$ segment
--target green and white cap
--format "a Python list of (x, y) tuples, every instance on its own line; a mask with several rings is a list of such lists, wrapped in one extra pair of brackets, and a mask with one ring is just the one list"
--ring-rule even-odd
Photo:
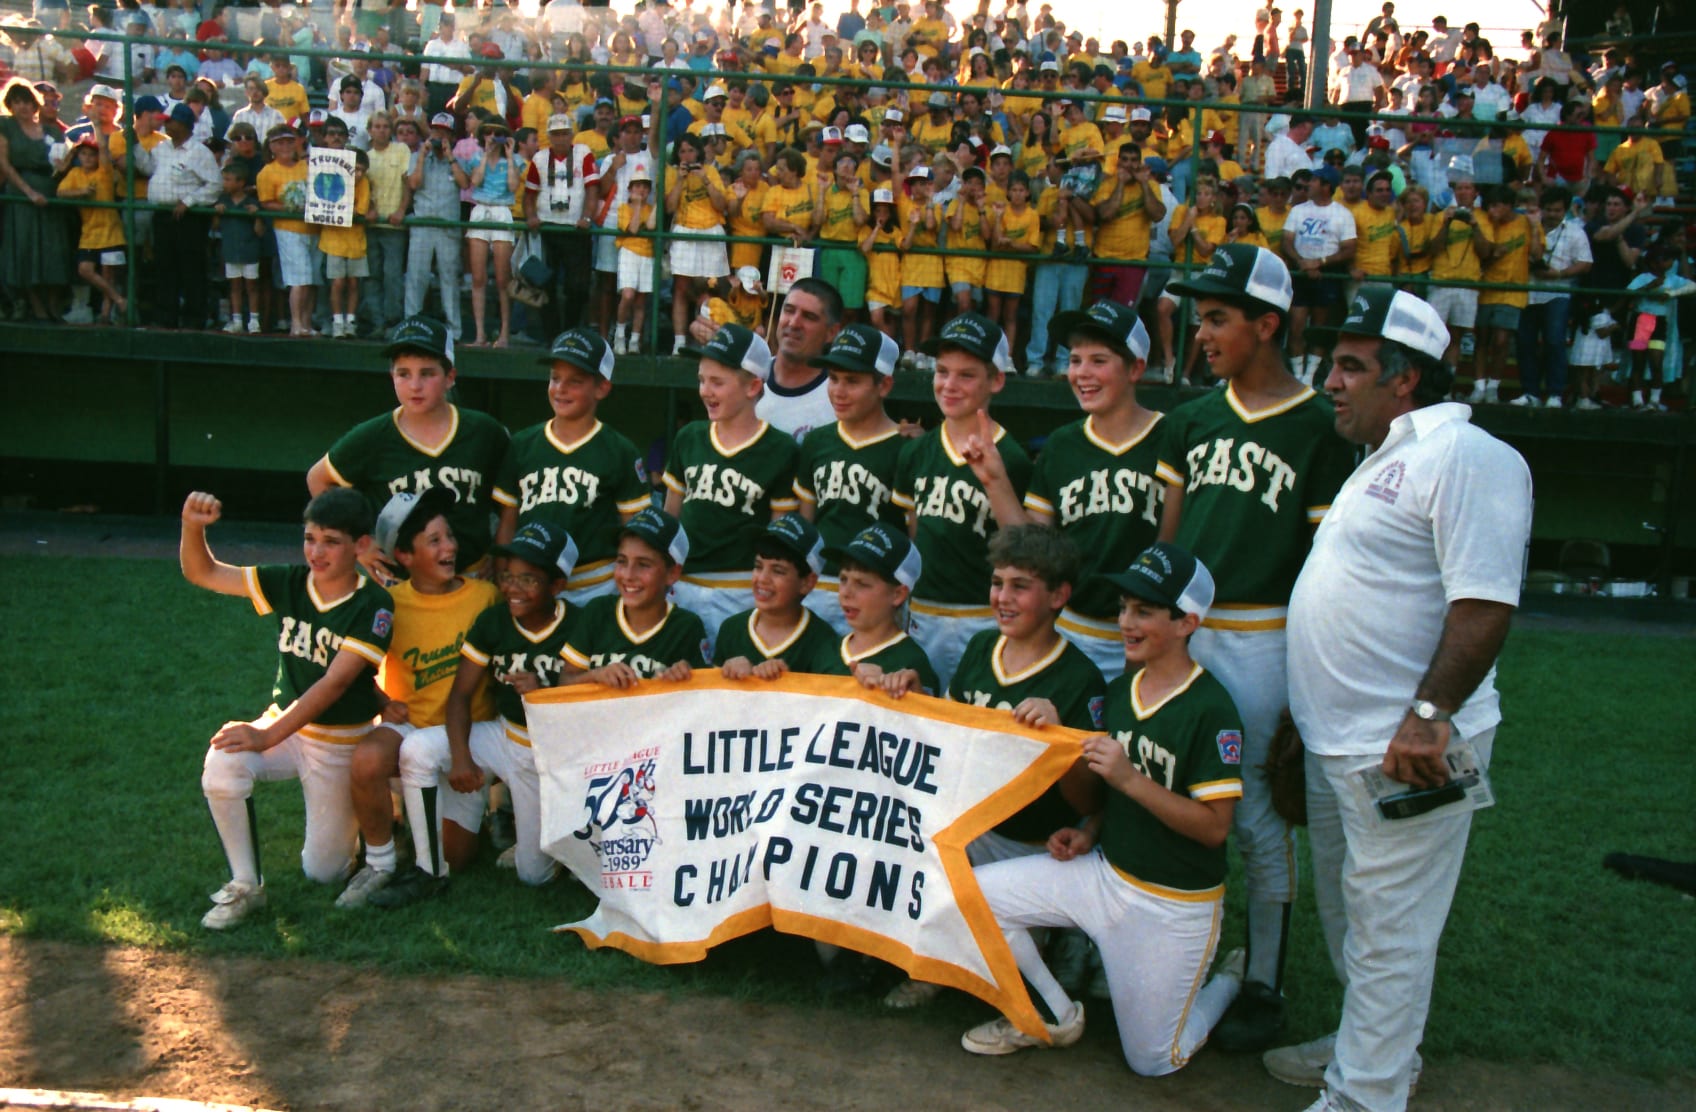
[(790, 512), (770, 522), (762, 534), (763, 539), (775, 542), (815, 575), (822, 571), (824, 566), (823, 543), (814, 525), (798, 513)]
[(1288, 313), (1293, 301), (1293, 287), (1288, 267), (1277, 255), (1268, 249), (1246, 244), (1224, 244), (1216, 248), (1206, 268), (1187, 279), (1172, 284), (1167, 288), (1176, 294), (1198, 298), (1245, 299), (1263, 304), (1281, 313)]
[(457, 496), (445, 487), (433, 487), (419, 493), (401, 492), (394, 493), (377, 516), (372, 532), (373, 539), (384, 560), (394, 561), (399, 537), (408, 522), (416, 517), (422, 525), (437, 516), (448, 514), (457, 503)]
[(1395, 342), (1440, 364), (1449, 346), (1450, 334), (1441, 316), (1433, 306), (1410, 293), (1399, 291), (1388, 285), (1374, 283), (1362, 288), (1350, 302), (1347, 315), (1334, 334), (1376, 337)]
[(925, 354), (934, 355), (949, 347), (957, 348), (986, 362), (1001, 373), (1014, 373), (1015, 368), (1006, 336), (1000, 326), (986, 316), (975, 312), (969, 312), (958, 315), (946, 323), (938, 336), (921, 345)]
[(451, 331), (442, 322), (426, 316), (413, 316), (402, 320), (393, 330), (383, 352), (384, 356), (389, 358), (406, 351), (419, 352), (441, 358), (451, 368), (454, 364), (454, 348)]
[(906, 533), (880, 521), (863, 529), (844, 545), (825, 549), (824, 556), (838, 563), (848, 560), (872, 570), (889, 580), (911, 589), (917, 582), (922, 572), (922, 560), (918, 549)]
[(569, 578), (579, 557), (577, 545), (565, 530), (543, 521), (535, 520), (522, 525), (507, 543), (491, 547), (490, 552), (492, 556), (516, 558), (539, 568), (557, 568), (561, 578)]
[(879, 329), (869, 324), (849, 324), (842, 328), (826, 353), (809, 361), (812, 366), (888, 377), (894, 375), (900, 355), (899, 344)]
[(537, 361), (549, 367), (553, 362), (565, 362), (611, 381), (615, 362), (614, 354), (604, 339), (592, 329), (580, 327), (559, 334), (553, 341), (548, 355)]
[(1123, 594), (1204, 618), (1214, 601), (1215, 585), (1209, 570), (1187, 550), (1166, 542), (1158, 542), (1142, 551), (1126, 571), (1115, 574), (1103, 574), (1097, 577), (1112, 584)]
[(1076, 334), (1093, 335), (1125, 348), (1138, 360), (1146, 360), (1150, 345), (1150, 340), (1146, 328), (1132, 309), (1116, 301), (1101, 298), (1086, 310), (1074, 310), (1058, 313), (1051, 320), (1048, 332), (1062, 340)]
[(619, 536), (631, 535), (639, 538), (659, 552), (665, 553), (677, 566), (685, 565), (690, 546), (689, 538), (677, 519), (654, 506), (641, 510), (620, 528)]
[(764, 382), (771, 375), (772, 355), (765, 340), (746, 327), (738, 324), (727, 324), (720, 327), (706, 344), (699, 347), (686, 347), (681, 354), (698, 359), (709, 359), (720, 364), (752, 374)]

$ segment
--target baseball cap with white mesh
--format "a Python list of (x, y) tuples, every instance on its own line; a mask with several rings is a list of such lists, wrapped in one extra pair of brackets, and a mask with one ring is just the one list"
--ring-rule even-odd
[(1171, 284), (1170, 289), (1177, 294), (1191, 297), (1246, 298), (1259, 302), (1281, 312), (1288, 312), (1293, 301), (1293, 286), (1287, 266), (1277, 255), (1268, 249), (1246, 244), (1223, 244), (1215, 250), (1206, 268), (1188, 279)]
[(1387, 286), (1374, 285), (1363, 288), (1350, 302), (1347, 316), (1337, 330), (1341, 334), (1381, 337), (1399, 344), (1440, 363), (1449, 345), (1450, 335), (1438, 311), (1428, 303), (1413, 295)]

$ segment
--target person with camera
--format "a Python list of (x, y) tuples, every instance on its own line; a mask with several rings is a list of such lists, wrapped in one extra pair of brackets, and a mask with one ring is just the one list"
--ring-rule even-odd
[[(458, 228), (410, 224), (405, 295), (405, 315), (409, 318), (422, 314), (433, 271), (438, 280), (441, 302), (441, 315), (455, 338), (461, 334), (460, 283), (461, 237)], [(413, 217), (429, 220), (458, 220), (460, 215), (459, 191), (470, 181), (451, 154), (456, 121), (449, 112), (437, 112), (430, 120), (430, 133), (412, 157), (406, 181)]]
[(582, 323), (592, 269), (590, 215), (599, 209), (601, 189), (599, 168), (592, 150), (575, 140), (571, 114), (554, 113), (546, 120), (547, 146), (535, 154), (525, 172), (524, 213), (530, 231), (541, 235), (544, 257), (550, 272), (550, 298), (543, 310), (546, 333), (550, 338)]
[(730, 275), (727, 249), (719, 237), (724, 234), (723, 216), (728, 206), (727, 189), (716, 167), (707, 158), (705, 143), (699, 135), (685, 133), (678, 136), (673, 146), (674, 172), (666, 184), (665, 209), (679, 238), (672, 241), (669, 251), (674, 284), (672, 300), (673, 355), (680, 353), (688, 339), (687, 327), (708, 281)]
[[(1512, 405), (1562, 407), (1568, 368), (1568, 324), (1572, 300), (1570, 292), (1541, 290), (1530, 292), (1517, 330), (1517, 356), (1523, 393)], [(1583, 224), (1571, 215), (1572, 194), (1561, 185), (1546, 186), (1539, 198), (1543, 251), (1533, 262), (1530, 275), (1534, 282), (1567, 286), (1592, 269), (1593, 257)]]
[(472, 194), (471, 227), (466, 230), (474, 330), (473, 347), (488, 346), (486, 296), (491, 255), (499, 309), (500, 327), (493, 347), (506, 348), (510, 341), (512, 299), (508, 289), (516, 234), (512, 226), (512, 208), (523, 185), (527, 163), (516, 153), (512, 137), (501, 120), (489, 118), (479, 126), (477, 153), (457, 163), (461, 172), (467, 176)]

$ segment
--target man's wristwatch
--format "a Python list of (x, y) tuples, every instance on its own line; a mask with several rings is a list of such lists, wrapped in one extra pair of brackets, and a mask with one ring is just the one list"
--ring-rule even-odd
[(1424, 721), (1436, 723), (1444, 723), (1452, 721), (1452, 714), (1444, 711), (1431, 701), (1427, 700), (1415, 700), (1410, 707), (1410, 711), (1416, 717)]

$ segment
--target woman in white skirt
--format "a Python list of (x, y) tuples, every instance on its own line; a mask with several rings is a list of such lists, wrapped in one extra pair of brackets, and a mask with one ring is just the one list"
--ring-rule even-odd
[(673, 234), (686, 237), (671, 241), (669, 259), (674, 283), (672, 309), (674, 343), (673, 354), (677, 354), (687, 342), (687, 326), (705, 286), (703, 280), (727, 276), (730, 271), (724, 236), (723, 221), (728, 202), (726, 187), (716, 167), (707, 162), (704, 144), (698, 135), (686, 133), (678, 137), (673, 147), (673, 171), (666, 190), (665, 211), (671, 217)]
[(494, 347), (505, 348), (510, 343), (511, 301), (507, 288), (512, 273), (511, 262), (516, 237), (512, 221), (512, 204), (523, 184), (526, 163), (514, 154), (512, 141), (505, 124), (491, 118), (479, 127), (480, 147), (474, 156), (461, 162), (462, 169), (469, 176), (473, 205), (469, 220), (478, 226), (465, 230), (472, 281), (472, 304), (475, 327), (474, 347), (487, 346), (485, 301), (489, 259), (493, 255), (495, 284), (499, 302), (500, 328)]

